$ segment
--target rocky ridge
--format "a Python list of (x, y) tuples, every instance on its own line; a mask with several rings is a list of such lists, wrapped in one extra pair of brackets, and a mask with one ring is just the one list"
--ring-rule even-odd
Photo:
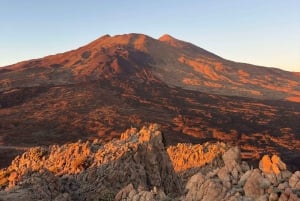
[(58, 201), (81, 200), (177, 200), (189, 201), (204, 200), (208, 201), (217, 200), (256, 200), (269, 201), (273, 200), (288, 201), (300, 200), (300, 170), (293, 173), (287, 170), (283, 161), (276, 155), (271, 156), (264, 155), (259, 164), (259, 168), (254, 169), (241, 159), (239, 147), (229, 147), (222, 143), (207, 143), (202, 145), (180, 144), (166, 148), (164, 144), (164, 137), (158, 125), (153, 124), (140, 130), (132, 128), (124, 132), (119, 139), (113, 140), (105, 144), (98, 140), (66, 144), (62, 146), (54, 145), (47, 147), (35, 147), (14, 159), (10, 166), (0, 171), (0, 200), (54, 200)]

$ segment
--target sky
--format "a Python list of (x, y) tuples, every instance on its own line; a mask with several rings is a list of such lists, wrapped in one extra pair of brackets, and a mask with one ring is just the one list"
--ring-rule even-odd
[(166, 33), (176, 38), (193, 43), (226, 59), (259, 65), (279, 68), (291, 71), (300, 71), (300, 0), (172, 0), (153, 0), (149, 1), (135, 0), (57, 0), (46, 1), (36, 0), (0, 0), (0, 66), (12, 64), (17, 62), (59, 53), (78, 48), (106, 34), (115, 35), (129, 33), (142, 33), (157, 38)]

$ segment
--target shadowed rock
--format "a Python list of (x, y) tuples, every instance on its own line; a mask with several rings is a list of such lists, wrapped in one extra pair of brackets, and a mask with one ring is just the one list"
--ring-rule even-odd
[[(120, 200), (155, 201), (173, 200), (192, 201), (225, 201), (246, 200), (250, 201), (263, 200), (298, 201), (300, 193), (300, 175), (298, 171), (293, 174), (287, 170), (283, 161), (277, 155), (271, 158), (264, 156), (261, 161), (260, 169), (250, 168), (248, 164), (240, 159), (241, 150), (237, 147), (230, 147), (222, 143), (206, 143), (202, 145), (181, 144), (169, 147), (167, 152), (162, 141), (162, 134), (157, 124), (152, 124), (141, 129), (131, 128), (122, 133), (120, 139), (115, 139), (107, 143), (103, 143), (99, 140), (72, 143), (59, 146), (55, 145), (47, 147), (36, 147), (29, 150), (22, 155), (17, 157), (8, 168), (0, 170), (0, 199), (7, 201), (14, 200), (53, 200), (57, 201), (86, 200)], [(274, 163), (281, 173), (275, 174), (273, 169)], [(186, 156), (195, 153), (190, 157)]]
[[(182, 185), (178, 177), (175, 173), (171, 162), (162, 142), (162, 136), (158, 125), (154, 124), (148, 127), (144, 127), (139, 131), (136, 129), (130, 129), (123, 133), (120, 140), (114, 140), (106, 144), (102, 144), (98, 141), (90, 142), (80, 142), (64, 145), (60, 147), (55, 145), (47, 148), (36, 147), (31, 149), (15, 159), (10, 166), (6, 169), (1, 170), (0, 174), (2, 178), (0, 180), (4, 180), (8, 177), (7, 182), (2, 183), (2, 188), (6, 188), (8, 192), (8, 196), (12, 196), (16, 188), (19, 196), (23, 196), (29, 200), (39, 199), (35, 196), (48, 196), (44, 195), (36, 195), (34, 190), (31, 194), (29, 189), (24, 189), (26, 185), (37, 186), (42, 190), (48, 181), (42, 178), (53, 179), (60, 183), (64, 183), (64, 188), (68, 192), (72, 199), (79, 200), (100, 198), (109, 192), (115, 194), (125, 186), (131, 184), (136, 188), (141, 188), (145, 190), (154, 188), (159, 189), (166, 194), (173, 195), (180, 194), (182, 189)], [(61, 196), (62, 192), (57, 189), (57, 196)], [(35, 180), (30, 179), (32, 175)]]

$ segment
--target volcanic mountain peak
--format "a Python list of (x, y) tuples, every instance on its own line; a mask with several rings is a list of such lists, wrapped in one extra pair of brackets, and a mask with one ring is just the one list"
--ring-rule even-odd
[(110, 46), (115, 45), (119, 46), (123, 45), (124, 46), (128, 46), (135, 47), (136, 44), (145, 42), (149, 40), (152, 40), (152, 43), (154, 39), (144, 34), (134, 33), (130, 33), (128, 34), (124, 34), (112, 36), (108, 35), (105, 35), (94, 41), (90, 44), (96, 44), (104, 46)]
[(168, 34), (165, 34), (161, 36), (158, 40), (162, 42), (167, 43), (167, 44), (177, 48), (185, 48), (189, 47), (194, 46), (193, 44), (177, 39)]
[(111, 36), (107, 34), (102, 36), (86, 45), (81, 47), (78, 49), (74, 51), (69, 51), (77, 53), (75, 52), (89, 51), (98, 52), (98, 55), (103, 54), (105, 49), (114, 49), (112, 48), (118, 49), (122, 48), (131, 49), (137, 49), (142, 50), (146, 49), (142, 46), (145, 46), (146, 41), (153, 40), (155, 40), (154, 39), (150, 37), (143, 34), (131, 33), (130, 34), (126, 34), (118, 35)]
[(277, 69), (265, 68), (257, 66), (229, 61), (224, 59), (190, 43), (179, 40), (167, 34), (164, 35), (157, 40), (148, 36), (143, 34), (132, 33), (113, 36), (105, 35), (87, 45), (75, 50), (60, 54), (50, 56), (43, 58), (20, 63), (1, 69), (0, 74), (0, 91), (4, 91), (16, 87), (68, 84), (103, 79), (109, 79), (113, 77), (121, 77), (133, 80), (138, 80), (146, 82), (150, 80), (159, 80), (170, 86), (175, 86), (191, 90), (224, 95), (237, 96), (265, 99), (284, 99), (299, 102), (300, 98), (299, 87), (300, 89), (299, 76), (295, 73), (291, 73)]
[(165, 34), (161, 36), (161, 38), (160, 36), (158, 40), (161, 41), (171, 41), (178, 40), (176, 39), (170, 35), (169, 34)]

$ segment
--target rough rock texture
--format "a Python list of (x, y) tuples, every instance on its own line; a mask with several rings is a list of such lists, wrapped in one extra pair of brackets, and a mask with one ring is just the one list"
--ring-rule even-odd
[(202, 145), (198, 144), (199, 145), (186, 144), (178, 143), (177, 146), (172, 146), (168, 147), (167, 151), (173, 164), (174, 168), (176, 172), (181, 172), (189, 169), (192, 168), (200, 167), (206, 164), (210, 163), (216, 158), (224, 153), (227, 147), (224, 143), (218, 143), (214, 144), (210, 143), (206, 143)]
[(246, 196), (255, 198), (259, 198), (260, 196), (264, 195), (266, 189), (270, 186), (270, 182), (266, 179), (264, 179), (264, 178), (258, 169), (252, 170), (243, 188)]
[[(278, 201), (276, 200), (285, 201), (299, 200), (300, 192), (298, 188), (299, 182), (299, 170), (293, 174), (286, 170), (285, 164), (284, 164), (277, 155), (275, 160), (269, 160), (277, 165), (281, 171), (277, 174), (271, 172), (267, 174), (259, 169), (252, 169), (244, 162), (240, 161), (240, 150), (236, 147), (232, 147), (223, 154), (222, 158), (224, 163), (224, 167), (218, 168), (218, 167), (205, 175), (199, 172), (191, 177), (188, 181), (185, 188), (187, 192), (181, 198), (182, 200), (189, 201), (226, 201), (230, 200), (234, 201), (238, 200), (257, 201)], [(264, 163), (270, 157), (264, 156), (260, 164)]]
[(290, 178), (289, 181), (289, 185), (293, 188), (300, 190), (300, 171), (296, 171)]
[(156, 201), (160, 200), (205, 201), (300, 201), (300, 170), (293, 173), (286, 170), (286, 166), (278, 156), (263, 156), (258, 169), (250, 168), (248, 164), (241, 160), (239, 147), (228, 147), (222, 143), (207, 143), (203, 145), (180, 144), (166, 149), (163, 143), (163, 137), (157, 124), (153, 124), (140, 130), (132, 128), (123, 133), (120, 139), (104, 144), (98, 140), (68, 144), (61, 146), (39, 147), (33, 148), (16, 158), (8, 168), (0, 170), (0, 201), (26, 200), (45, 200), (64, 201), (79, 200)]
[(277, 155), (273, 155), (271, 159), (268, 155), (264, 155), (262, 159), (259, 163), (259, 168), (266, 174), (274, 173), (275, 174), (279, 174), (281, 170), (282, 171), (286, 170), (286, 166)]
[(152, 187), (154, 188), (150, 191), (140, 188), (136, 189), (135, 190), (132, 184), (130, 184), (124, 188), (120, 191), (118, 193), (115, 197), (115, 201), (132, 201), (130, 200), (141, 201), (146, 200), (153, 201), (157, 201), (171, 199), (167, 197), (164, 192), (156, 187)]
[(212, 179), (206, 178), (200, 173), (197, 173), (197, 174), (191, 177), (186, 186), (186, 188), (188, 192), (184, 199), (183, 200), (187, 201), (194, 200), (221, 200), (226, 195), (227, 187), (223, 186), (221, 181), (216, 179)]
[(21, 200), (45, 200), (66, 201), (70, 201), (71, 199), (70, 195), (65, 191), (65, 187), (60, 179), (50, 172), (42, 168), (39, 172), (34, 172), (26, 173), (18, 184), (18, 185), (13, 188), (9, 188), (8, 193), (0, 192), (0, 201), (3, 195), (4, 200), (10, 201)]
[[(115, 194), (125, 186), (131, 183), (136, 188), (140, 187), (146, 190), (155, 187), (161, 189), (164, 193), (173, 195), (180, 194), (182, 186), (178, 177), (173, 170), (172, 164), (162, 142), (162, 135), (156, 124), (144, 128), (139, 131), (133, 128), (123, 133), (120, 140), (115, 140), (106, 144), (102, 144), (98, 141), (84, 143), (80, 142), (61, 146), (52, 146), (48, 148), (34, 148), (25, 153), (21, 156), (16, 158), (8, 168), (1, 170), (2, 179), (2, 188), (6, 188), (8, 193), (7, 196), (17, 195), (20, 197), (25, 196), (27, 200), (35, 200), (35, 191), (31, 191), (24, 186), (23, 183), (28, 184), (33, 188), (35, 186), (43, 188), (48, 182), (43, 177), (44, 173), (40, 175), (40, 172), (45, 170), (54, 180), (63, 184), (63, 188), (53, 189), (54, 192), (43, 195), (46, 199), (52, 200), (56, 196), (63, 197), (64, 193), (68, 193), (72, 200), (96, 200), (108, 194)], [(41, 176), (33, 176), (37, 180), (33, 180), (26, 175), (35, 175), (37, 174)], [(54, 186), (60, 186), (55, 184)]]

